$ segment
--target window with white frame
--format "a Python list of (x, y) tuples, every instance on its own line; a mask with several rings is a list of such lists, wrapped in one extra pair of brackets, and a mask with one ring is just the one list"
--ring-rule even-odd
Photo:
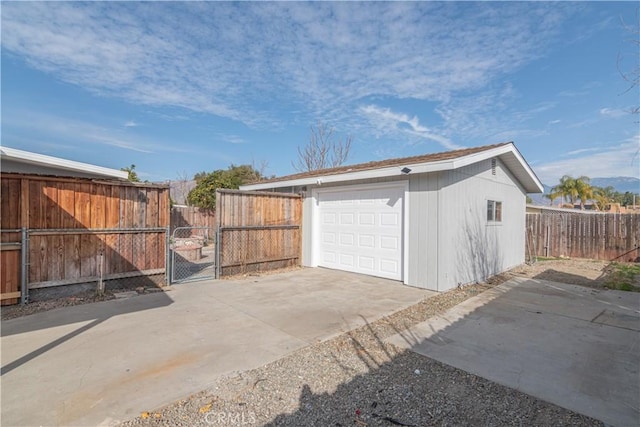
[(487, 200), (487, 222), (502, 222), (502, 202), (491, 200)]

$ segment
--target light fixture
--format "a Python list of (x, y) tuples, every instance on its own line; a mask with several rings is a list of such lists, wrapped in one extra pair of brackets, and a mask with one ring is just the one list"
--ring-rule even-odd
[(404, 174), (409, 174), (411, 171), (411, 169), (407, 167), (405, 167), (400, 171)]

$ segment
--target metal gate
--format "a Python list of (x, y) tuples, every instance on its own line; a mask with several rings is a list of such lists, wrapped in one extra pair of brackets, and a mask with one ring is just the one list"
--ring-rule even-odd
[(178, 227), (172, 232), (170, 243), (171, 258), (170, 269), (170, 283), (179, 283), (200, 280), (211, 279), (216, 277), (216, 259), (217, 251), (216, 245), (217, 241), (215, 229), (210, 227)]

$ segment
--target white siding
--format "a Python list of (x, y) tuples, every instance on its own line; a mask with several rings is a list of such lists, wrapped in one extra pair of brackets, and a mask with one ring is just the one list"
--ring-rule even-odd
[(440, 235), (438, 224), (438, 199), (439, 177), (441, 173), (436, 172), (424, 174), (411, 175), (409, 189), (409, 222), (410, 226), (408, 252), (408, 279), (407, 283), (411, 286), (433, 290), (437, 290), (438, 248), (438, 243)]
[[(458, 285), (480, 281), (524, 262), (525, 241), (525, 192), (516, 182), (508, 170), (498, 161), (496, 167), (496, 175), (492, 174), (490, 159), (457, 170), (443, 173), (440, 182), (439, 228), (440, 232), (438, 267), (438, 290), (443, 291), (454, 288)], [(502, 201), (502, 221), (498, 223), (488, 223), (486, 214), (487, 200)]]
[[(496, 174), (492, 174), (490, 159), (455, 170), (339, 183), (332, 183), (330, 187), (345, 185), (381, 183), (409, 179), (408, 211), (408, 239), (406, 283), (411, 286), (440, 291), (446, 291), (459, 285), (480, 281), (524, 262), (525, 192), (501, 161), (497, 159)], [(312, 214), (314, 201), (311, 190), (318, 186), (308, 186), (303, 209), (302, 262), (306, 267), (311, 265)], [(502, 222), (498, 224), (488, 224), (486, 218), (486, 200), (502, 201)]]

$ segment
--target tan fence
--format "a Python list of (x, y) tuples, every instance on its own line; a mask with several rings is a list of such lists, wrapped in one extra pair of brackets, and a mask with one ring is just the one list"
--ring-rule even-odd
[(219, 190), (216, 197), (217, 203), (216, 214), (219, 228), (218, 243), (218, 266), (219, 276), (231, 275), (255, 271), (260, 271), (299, 265), (301, 253), (301, 235), (302, 199), (298, 195), (275, 193)]
[(527, 249), (531, 255), (550, 257), (566, 257), (595, 259), (613, 261), (630, 261), (637, 260), (640, 255), (640, 214), (631, 214), (564, 212), (544, 212), (540, 213), (528, 213), (526, 218), (527, 230)]

